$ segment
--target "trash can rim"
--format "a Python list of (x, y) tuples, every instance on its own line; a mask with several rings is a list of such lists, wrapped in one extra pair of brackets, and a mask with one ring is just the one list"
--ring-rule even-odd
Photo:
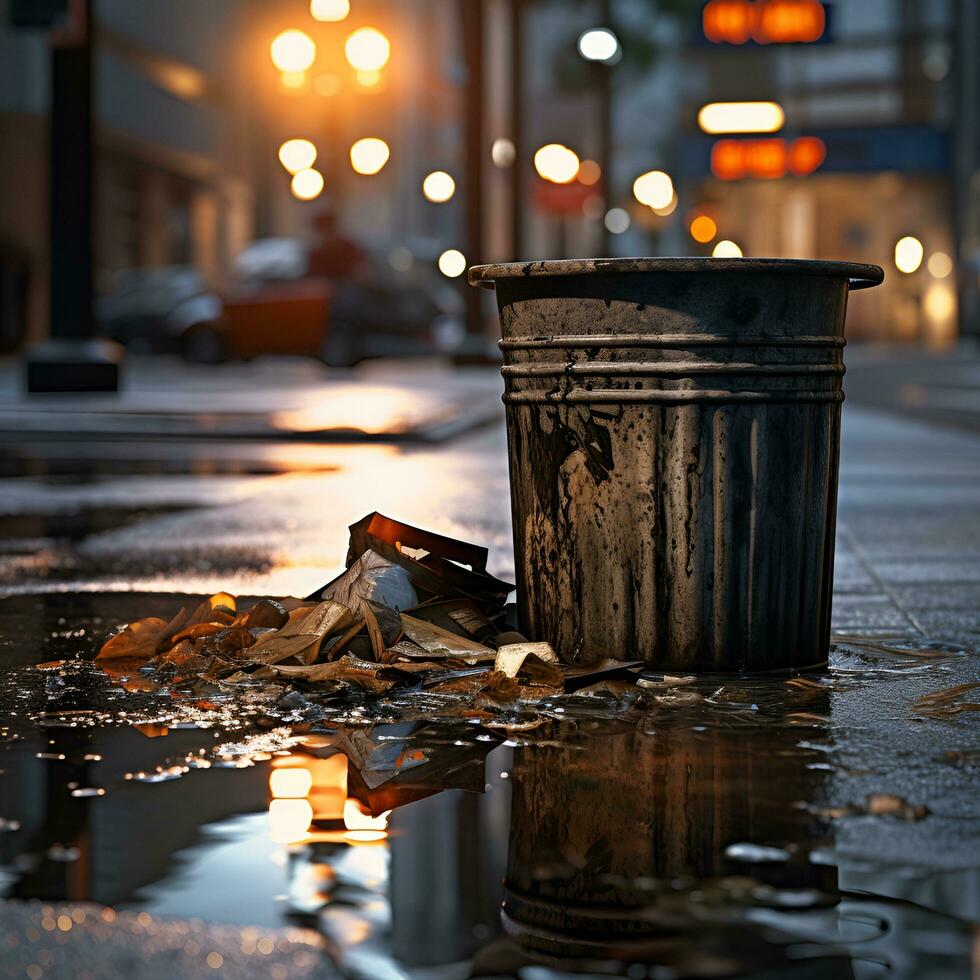
[(476, 265), (468, 270), (468, 280), (471, 285), (493, 289), (497, 279), (550, 276), (575, 276), (614, 273), (699, 273), (713, 271), (761, 272), (773, 274), (809, 275), (848, 279), (851, 289), (867, 288), (880, 284), (885, 276), (881, 266), (843, 261), (766, 258), (661, 257), (630, 257), (624, 258), (568, 259)]

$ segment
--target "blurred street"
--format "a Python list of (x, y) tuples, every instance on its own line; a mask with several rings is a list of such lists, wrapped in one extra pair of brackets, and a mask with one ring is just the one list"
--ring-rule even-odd
[[(195, 369), (149, 360), (132, 373), (141, 394), (73, 413), (61, 399), (39, 403), (8, 396), (0, 408), (5, 473), (0, 485), (1, 588), (9, 594), (72, 590), (303, 595), (343, 569), (348, 526), (370, 509), (491, 547), (492, 573), (512, 581), (512, 545), (500, 375), (495, 367), (454, 370), (434, 364), (379, 363), (353, 372), (328, 373), (303, 361), (260, 361), (240, 366)], [(980, 634), (980, 387), (980, 362), (967, 352), (910, 362), (889, 350), (855, 347), (848, 352), (834, 620), (837, 631), (927, 635), (971, 644)], [(960, 379), (955, 406), (942, 399), (951, 374)]]

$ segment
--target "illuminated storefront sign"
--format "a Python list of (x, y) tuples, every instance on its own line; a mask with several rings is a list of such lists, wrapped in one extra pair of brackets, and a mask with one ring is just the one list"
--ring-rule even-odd
[(705, 38), (710, 42), (742, 45), (750, 43), (763, 44), (812, 43), (825, 39), (828, 11), (826, 5), (818, 0), (708, 0), (702, 11), (702, 25)]
[(782, 138), (748, 139), (723, 139), (714, 143), (711, 152), (711, 173), (720, 180), (758, 179), (776, 179), (789, 175), (800, 176), (812, 173), (820, 167), (826, 157), (826, 147), (822, 139), (811, 136), (805, 136), (792, 140)]

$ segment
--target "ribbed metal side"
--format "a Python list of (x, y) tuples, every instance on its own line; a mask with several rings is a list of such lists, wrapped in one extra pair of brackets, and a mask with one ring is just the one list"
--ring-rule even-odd
[(586, 663), (605, 657), (639, 658), (666, 670), (771, 670), (818, 665), (828, 651), (847, 280), (828, 277), (699, 276), (696, 294), (682, 274), (651, 273), (607, 278), (608, 300), (599, 277), (498, 281), (501, 318), (520, 616), (526, 634), (549, 641), (567, 658)]

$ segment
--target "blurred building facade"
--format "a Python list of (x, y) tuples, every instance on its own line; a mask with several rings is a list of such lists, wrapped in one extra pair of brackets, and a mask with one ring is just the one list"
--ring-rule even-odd
[[(205, 4), (184, 0), (166, 4), (100, 0), (95, 11), (94, 111), (96, 131), (95, 204), (97, 285), (106, 287), (117, 270), (192, 264), (207, 278), (218, 277), (230, 257), (251, 238), (257, 182), (249, 146), (247, 76), (238, 41), (247, 27), (249, 2), (218, 0)], [(50, 41), (44, 30), (13, 28), (5, 10), (0, 14), (0, 211), (4, 215), (0, 231), (5, 247), (21, 256), (29, 269), (28, 336), (37, 340), (46, 332), (48, 217), (47, 167)]]
[[(468, 261), (606, 254), (710, 254), (719, 239), (734, 240), (746, 255), (845, 258), (884, 264), (889, 273), (885, 287), (868, 294), (849, 326), (855, 337), (946, 344), (962, 333), (980, 333), (980, 138), (977, 123), (980, 16), (972, 0), (826, 0), (826, 27), (814, 43), (732, 43), (705, 38), (702, 0), (354, 0), (342, 22), (315, 21), (308, 0), (97, 0), (97, 262), (103, 287), (122, 269), (190, 264), (212, 283), (226, 278), (235, 255), (257, 236), (309, 237), (315, 215), (330, 209), (344, 227), (401, 273), (417, 259), (431, 262), (445, 249), (462, 249)], [(31, 267), (30, 335), (44, 336), (46, 303), (48, 39), (39, 31), (12, 30), (0, 1), (0, 250)], [(786, 112), (778, 140), (818, 139), (826, 153), (812, 173), (733, 177), (712, 167), (714, 138), (698, 131), (697, 110), (708, 101), (776, 100)], [(466, 159), (467, 91), (474, 80), (463, 39), (463, 10), (478, 5), (483, 37), (479, 249), (467, 233), (466, 197), (476, 178)], [(600, 164), (592, 181), (557, 192), (533, 173), (534, 150), (555, 141)], [(285, 139), (313, 140), (325, 188), (313, 201), (298, 200), (276, 153)], [(369, 23), (391, 39), (391, 57), (380, 72), (355, 71), (344, 56), (349, 32)], [(270, 61), (270, 40), (291, 27), (306, 31), (316, 44), (316, 58), (305, 72), (282, 74)], [(575, 47), (582, 30), (602, 25), (615, 29), (623, 54), (612, 66), (588, 64)], [(633, 178), (654, 168), (671, 174), (677, 194), (659, 214), (634, 200)], [(392, 157), (376, 174), (356, 174), (349, 157), (351, 143), (366, 136), (385, 140)], [(456, 180), (456, 194), (443, 204), (427, 201), (420, 189), (431, 170), (447, 170)], [(907, 235), (923, 243), (922, 261), (914, 272), (899, 273), (893, 261), (895, 243)], [(715, 223), (716, 235), (700, 243), (688, 231), (702, 213)], [(514, 85), (518, 77), (522, 120), (515, 130)], [(728, 7), (761, 6), (760, 0), (724, 0)], [(517, 146), (517, 161), (497, 149), (507, 141)]]
[[(957, 110), (960, 88), (965, 82), (956, 57), (975, 59), (977, 37), (956, 48), (963, 6), (951, 0), (834, 0), (822, 4), (826, 19), (820, 38), (811, 43), (772, 44), (708, 41), (703, 27), (689, 42), (688, 59), (700, 84), (687, 106), (679, 174), (691, 207), (685, 220), (704, 212), (717, 223), (718, 237), (736, 241), (746, 255), (840, 258), (883, 264), (887, 283), (849, 316), (849, 334), (861, 339), (917, 341), (942, 347), (957, 337), (957, 271), (966, 268), (958, 241), (962, 191), (954, 180), (955, 146), (959, 130), (976, 126), (976, 100)], [(737, 178), (739, 162), (725, 159), (717, 144), (726, 137), (700, 134), (696, 121), (699, 106), (713, 101), (773, 100), (785, 109), (785, 125), (771, 138), (789, 147), (802, 137), (823, 157), (812, 172), (797, 176), (780, 161), (756, 160), (756, 174)], [(913, 244), (903, 272), (895, 263), (895, 244), (908, 235), (923, 244), (918, 265)], [(967, 321), (964, 330), (976, 332), (978, 326)], [(735, 136), (732, 143), (748, 142), (749, 137)]]

